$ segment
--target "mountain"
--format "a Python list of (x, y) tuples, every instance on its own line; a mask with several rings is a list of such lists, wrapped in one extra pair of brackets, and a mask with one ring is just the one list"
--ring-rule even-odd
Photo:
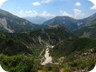
[[(94, 15), (84, 19), (78, 20), (69, 17), (63, 16), (59, 16), (52, 19), (44, 23), (42, 24), (44, 25), (38, 25), (31, 23), (31, 22), (13, 15), (8, 12), (1, 10), (0, 11), (0, 28), (1, 32), (0, 33), (0, 63), (6, 71), (11, 72), (83, 72), (81, 71), (87, 72), (93, 68), (95, 63), (96, 63), (96, 41), (95, 39), (91, 39), (90, 34), (93, 36), (95, 36), (95, 25), (96, 27), (95, 18), (95, 13)], [(83, 38), (77, 37), (75, 36), (77, 33), (78, 35), (77, 30), (80, 30), (81, 33), (87, 30), (88, 34), (90, 32), (89, 36), (89, 38)], [(73, 36), (72, 32), (74, 32), (74, 34)], [(92, 33), (90, 31), (94, 32)], [(2, 32), (3, 31), (5, 32)]]
[[(65, 29), (64, 27), (56, 26), (55, 27), (52, 27), (48, 29), (40, 29), (40, 30), (36, 30), (36, 31), (28, 32), (28, 33), (12, 33), (11, 35), (10, 33), (0, 33), (0, 36), (1, 36), (1, 43), (0, 44), (1, 44), (1, 47), (0, 48), (3, 49), (8, 47), (8, 49), (10, 49), (11, 48), (11, 46), (14, 48), (14, 46), (12, 46), (13, 45), (15, 44), (21, 43), (21, 46), (22, 44), (25, 45), (25, 47), (30, 47), (28, 49), (31, 49), (33, 45), (34, 47), (37, 47), (39, 49), (38, 46), (40, 47), (41, 46), (41, 47), (46, 45), (54, 45), (65, 39), (64, 40), (66, 41), (75, 38), (67, 29)], [(6, 45), (8, 45), (7, 43), (9, 43), (9, 46), (6, 46)], [(6, 51), (10, 51), (10, 50), (6, 50)], [(10, 45), (10, 42), (12, 45)], [(3, 47), (3, 46), (6, 46), (6, 47)], [(3, 50), (4, 52), (6, 52)], [(2, 42), (5, 41), (5, 42)], [(19, 46), (19, 45), (16, 45)], [(18, 47), (16, 48), (17, 49)], [(61, 34), (61, 33), (63, 33)], [(4, 44), (2, 45), (2, 44)], [(7, 41), (8, 41), (8, 42)], [(43, 49), (43, 48), (42, 48)], [(12, 50), (12, 49), (11, 49)], [(1, 51), (2, 52), (2, 51)], [(14, 51), (13, 51), (14, 52)], [(34, 51), (35, 52), (35, 51)]]
[(54, 18), (47, 21), (42, 24), (45, 25), (52, 26), (56, 25), (60, 25), (66, 27), (69, 31), (73, 31), (77, 29), (78, 27), (78, 20), (74, 19), (70, 17), (64, 16), (58, 16)]
[(0, 9), (0, 31), (9, 32), (11, 33), (16, 32), (26, 32), (38, 29), (42, 28), (45, 26), (35, 24), (25, 19), (21, 18), (18, 17), (6, 11)]
[(39, 17), (41, 16), (38, 16), (34, 17), (25, 17), (26, 20), (28, 20), (33, 23), (40, 24), (41, 24), (46, 21), (50, 19), (49, 18)]
[(87, 18), (83, 19), (83, 21), (81, 20), (82, 21), (82, 25), (79, 26), (78, 29), (73, 32), (75, 35), (83, 37), (96, 38), (96, 13)]
[[(56, 26), (52, 26), (48, 29), (42, 29), (30, 32), (24, 33), (7, 33), (1, 32), (0, 35), (0, 63), (2, 64), (3, 68), (10, 72), (20, 72), (18, 71), (26, 72), (24, 71), (33, 72), (38, 72), (38, 70), (45, 72), (47, 71), (48, 72), (50, 71), (55, 72), (59, 72), (63, 69), (66, 72), (72, 72), (80, 70), (87, 70), (86, 72), (88, 71), (88, 69), (92, 68), (95, 62), (96, 58), (96, 40), (94, 40), (86, 38), (78, 38), (76, 37), (65, 28), (62, 26), (54, 25)], [(47, 59), (46, 57), (47, 55)], [(33, 71), (34, 70), (36, 71)]]
[(81, 18), (82, 24), (80, 27), (89, 26), (95, 24), (96, 17), (96, 13), (94, 14), (93, 14), (90, 16), (86, 18), (82, 19)]
[(96, 38), (96, 30), (95, 32), (96, 26), (96, 13), (86, 18), (82, 19), (77, 19), (79, 20), (75, 19), (71, 18), (72, 17), (62, 16), (58, 16), (47, 21), (43, 23), (43, 25), (54, 26), (55, 25), (59, 25), (63, 26), (73, 33), (75, 34), (73, 35), (80, 36), (89, 37)]

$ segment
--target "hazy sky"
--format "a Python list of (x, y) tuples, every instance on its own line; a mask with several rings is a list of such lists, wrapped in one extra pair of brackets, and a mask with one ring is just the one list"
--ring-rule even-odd
[(96, 0), (0, 0), (0, 8), (10, 12), (21, 17), (34, 17), (38, 16), (47, 17), (62, 16), (68, 16), (73, 17), (79, 19), (79, 18), (83, 18), (87, 16), (91, 15), (96, 12)]

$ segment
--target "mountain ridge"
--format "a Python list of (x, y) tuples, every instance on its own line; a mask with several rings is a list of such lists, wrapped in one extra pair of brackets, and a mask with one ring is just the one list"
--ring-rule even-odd
[(59, 25), (63, 26), (68, 29), (68, 30), (72, 32), (77, 30), (83, 27), (86, 27), (86, 24), (88, 26), (93, 24), (93, 22), (95, 22), (96, 17), (95, 19), (96, 13), (86, 18), (82, 19), (75, 19), (71, 17), (65, 16), (57, 16), (47, 21), (46, 21), (40, 25), (36, 24), (33, 23), (25, 19), (21, 18), (18, 17), (12, 14), (11, 13), (0, 9), (0, 30), (2, 31), (14, 33), (12, 32), (29, 32), (33, 30), (44, 29), (51, 27), (49, 26)]
[(35, 24), (27, 20), (14, 15), (6, 11), (0, 9), (0, 30), (6, 32), (12, 32), (10, 33), (17, 32), (27, 32), (38, 29), (47, 28), (47, 26)]
[(80, 26), (77, 30), (73, 31), (74, 34), (80, 37), (86, 37), (96, 39), (96, 29), (95, 31), (96, 27), (96, 13), (94, 14), (93, 15), (88, 17), (89, 18), (84, 19), (84, 23), (81, 25)]

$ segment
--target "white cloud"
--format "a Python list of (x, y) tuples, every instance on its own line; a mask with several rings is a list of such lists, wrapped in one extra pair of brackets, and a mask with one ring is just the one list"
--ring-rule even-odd
[(36, 10), (32, 10), (26, 11), (20, 10), (18, 16), (23, 17), (36, 17), (37, 16), (46, 17), (44, 18), (49, 17), (53, 17), (56, 16), (52, 14), (47, 12), (48, 11), (44, 11), (40, 13), (39, 14)]
[(42, 5), (38, 2), (33, 2), (32, 4), (33, 6), (37, 6)]
[(53, 1), (54, 0), (41, 0), (40, 2), (36, 1), (38, 2), (33, 2), (32, 5), (34, 6), (38, 6), (45, 3), (49, 3)]
[(60, 13), (60, 16), (67, 16), (72, 17), (76, 19), (80, 19), (85, 17), (84, 13), (80, 10), (78, 9), (74, 9), (73, 11), (75, 12), (72, 14), (68, 13), (68, 12), (61, 10), (60, 11), (61, 15)]
[(36, 17), (38, 14), (35, 10), (31, 11), (33, 10), (26, 11), (20, 10), (18, 16), (23, 17)]
[(48, 3), (54, 1), (52, 0), (42, 0), (41, 3)]
[(44, 11), (38, 16), (47, 17), (54, 17), (56, 15), (51, 14), (46, 11)]
[(84, 17), (84, 13), (80, 10), (78, 9), (74, 9), (74, 18), (78, 19), (79, 18), (83, 18)]
[(82, 11), (78, 9), (74, 9), (74, 17), (77, 18), (82, 12)]
[(1, 6), (8, 0), (0, 0), (0, 9), (1, 7)]
[(81, 4), (82, 3), (78, 2), (74, 5), (79, 6), (81, 6)]
[(72, 17), (74, 16), (65, 11), (61, 10), (60, 11), (61, 15), (59, 16), (67, 16)]
[(91, 8), (92, 10), (96, 10), (96, 0), (88, 0), (94, 4)]

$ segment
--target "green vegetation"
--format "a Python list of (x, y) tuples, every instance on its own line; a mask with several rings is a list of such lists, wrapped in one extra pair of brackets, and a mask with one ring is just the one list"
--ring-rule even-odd
[[(46, 22), (41, 25), (37, 25), (26, 20), (13, 15), (10, 13), (0, 9), (0, 16), (1, 20), (0, 25), (0, 31), (3, 31), (1, 32), (0, 33), (0, 63), (5, 70), (9, 72), (75, 72), (73, 71), (82, 72), (83, 69), (86, 72), (87, 72), (93, 68), (96, 63), (96, 14), (92, 15), (92, 16), (81, 20), (77, 20), (66, 16), (65, 17), (61, 16), (58, 16)], [(50, 48), (49, 51), (50, 55), (52, 58), (52, 64), (47, 64), (44, 66), (41, 65), (41, 61), (44, 60), (44, 55), (46, 48)], [(7, 33), (9, 32), (7, 31), (12, 32), (14, 31), (16, 33)], [(80, 28), (78, 25), (76, 24), (80, 24)], [(54, 48), (51, 48), (51, 46), (54, 46)], [(71, 33), (72, 31), (74, 34), (74, 35)], [(77, 35), (79, 37), (74, 37)], [(5, 29), (8, 28), (9, 30)], [(70, 30), (71, 32), (67, 31)], [(68, 30), (66, 29), (67, 27), (68, 29)], [(66, 27), (63, 27), (64, 26)], [(40, 29), (42, 30), (39, 30)], [(33, 30), (35, 31), (32, 31)], [(33, 32), (30, 32), (31, 31)], [(84, 38), (85, 37), (87, 38)]]
[(33, 56), (29, 55), (21, 55), (9, 56), (5, 56), (7, 55), (0, 54), (0, 63), (6, 71), (11, 72), (36, 72), (35, 68), (35, 64), (34, 61)]
[(65, 64), (60, 65), (54, 64), (47, 64), (46, 66), (42, 66), (38, 64), (37, 63), (36, 59), (33, 59), (35, 58), (31, 55), (27, 55), (21, 54), (12, 56), (8, 56), (6, 55), (0, 54), (0, 63), (5, 70), (9, 72), (40, 72), (38, 71), (45, 72), (61, 72), (59, 71), (64, 72), (70, 72), (82, 70), (86, 70), (86, 71), (90, 70), (94, 67), (94, 63), (96, 63), (96, 57), (89, 60), (79, 60), (79, 61), (74, 59), (74, 61), (65, 62), (67, 63)]
[[(87, 52), (92, 53), (92, 52), (96, 53), (95, 51), (96, 49), (96, 40), (94, 40), (87, 38), (78, 38), (80, 39), (76, 38), (78, 39), (64, 41), (61, 42), (56, 45), (55, 44), (54, 50), (53, 48), (51, 52), (52, 54), (52, 55), (56, 57), (57, 55), (57, 57), (63, 56), (67, 56), (71, 54), (71, 53), (75, 53), (73, 54), (77, 53), (79, 54), (80, 53), (81, 54), (85, 52), (86, 54), (86, 52), (89, 53)], [(59, 55), (60, 56), (58, 56), (58, 55)]]
[[(56, 27), (52, 27), (49, 29), (33, 31), (29, 33), (0, 33), (0, 63), (4, 69), (10, 72), (44, 72), (69, 72), (81, 70), (91, 70), (96, 62), (96, 40), (95, 40), (88, 38), (78, 38), (73, 35), (67, 30), (63, 27), (59, 26), (54, 26)], [(55, 47), (50, 49), (50, 55), (52, 56), (53, 60), (53, 64), (48, 64), (44, 66), (41, 65), (41, 60), (44, 56), (44, 55), (46, 48), (47, 45), (54, 45)], [(44, 49), (44, 52), (42, 52), (43, 51)], [(42, 53), (41, 55), (41, 51)], [(57, 63), (59, 64), (56, 64)]]

